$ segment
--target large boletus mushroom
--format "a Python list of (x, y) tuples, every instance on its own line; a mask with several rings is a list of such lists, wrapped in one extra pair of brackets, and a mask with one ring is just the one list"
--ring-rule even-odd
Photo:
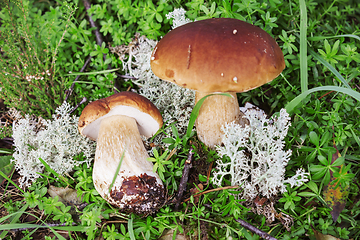
[(151, 68), (155, 75), (162, 79), (196, 91), (196, 102), (203, 97), (211, 93), (229, 92), (234, 98), (220, 95), (214, 95), (207, 98), (203, 104), (196, 122), (196, 128), (199, 139), (210, 147), (221, 144), (222, 134), (221, 127), (226, 123), (240, 120), (240, 112), (236, 92), (244, 92), (256, 88), (274, 79), (281, 73), (285, 66), (284, 58), (281, 49), (273, 38), (267, 33), (258, 27), (236, 19), (220, 18), (197, 21), (186, 24), (172, 30), (161, 39), (154, 49), (151, 58)]
[[(99, 194), (111, 204), (123, 209), (128, 212), (134, 212), (140, 214), (145, 214), (150, 213), (162, 206), (164, 199), (164, 189), (163, 184), (157, 173), (153, 173), (153, 164), (146, 160), (149, 156), (142, 142), (141, 135), (148, 137), (154, 135), (163, 123), (161, 115), (158, 109), (146, 98), (132, 92), (120, 92), (106, 98), (89, 103), (83, 110), (79, 120), (78, 127), (81, 134), (97, 142), (93, 172), (93, 179), (95, 187)], [(112, 188), (109, 189), (123, 154), (124, 154), (120, 169)]]

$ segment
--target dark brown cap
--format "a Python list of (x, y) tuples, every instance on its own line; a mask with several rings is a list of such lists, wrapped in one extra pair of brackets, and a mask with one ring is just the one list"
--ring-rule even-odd
[(151, 58), (151, 68), (155, 75), (164, 80), (173, 82), (183, 87), (204, 92), (242, 92), (253, 89), (266, 83), (271, 81), (279, 75), (285, 67), (284, 57), (280, 48), (276, 42), (270, 35), (260, 28), (245, 22), (235, 19), (221, 18), (198, 21), (186, 24), (172, 30), (161, 39), (153, 51)]
[(84, 109), (79, 119), (78, 128), (81, 134), (88, 137), (93, 140), (96, 140), (98, 135), (101, 120), (106, 117), (116, 115), (123, 115), (132, 117), (136, 120), (140, 134), (149, 137), (155, 134), (157, 130), (161, 127), (163, 123), (161, 114), (154, 104), (144, 97), (138, 94), (131, 92), (120, 92), (106, 98), (89, 103)]

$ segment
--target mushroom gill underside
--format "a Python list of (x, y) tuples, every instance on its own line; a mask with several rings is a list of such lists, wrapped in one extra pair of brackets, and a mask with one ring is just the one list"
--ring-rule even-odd
[[(128, 212), (134, 212), (138, 214), (144, 214), (151, 213), (161, 207), (164, 201), (164, 188), (161, 180), (157, 174), (153, 172), (153, 164), (147, 160), (148, 155), (142, 141), (135, 119), (130, 117), (129, 116), (111, 116), (102, 120), (100, 127), (97, 143), (93, 173), (93, 179), (95, 187), (99, 194), (111, 204), (120, 208)], [(118, 166), (120, 163), (122, 155), (123, 157), (119, 171), (115, 181), (110, 191), (109, 190)]]

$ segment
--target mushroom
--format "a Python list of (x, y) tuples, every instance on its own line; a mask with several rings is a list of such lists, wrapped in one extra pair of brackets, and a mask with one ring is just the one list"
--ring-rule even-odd
[(153, 73), (162, 79), (196, 91), (196, 102), (206, 95), (213, 93), (226, 92), (231, 94), (232, 98), (221, 95), (214, 95), (207, 98), (203, 103), (196, 121), (196, 127), (198, 138), (208, 146), (212, 148), (216, 145), (221, 145), (222, 134), (221, 128), (224, 124), (234, 121), (241, 122), (239, 106), (236, 93), (243, 92), (256, 88), (274, 79), (281, 73), (285, 66), (284, 58), (281, 49), (273, 38), (267, 33), (258, 27), (236, 19), (221, 18), (198, 21), (186, 24), (172, 30), (161, 39), (153, 50), (151, 57), (151, 66)]
[[(97, 141), (93, 171), (93, 179), (95, 187), (99, 194), (111, 204), (123, 209), (128, 212), (133, 212), (143, 214), (151, 213), (162, 205), (164, 198), (164, 187), (162, 182), (157, 173), (153, 173), (153, 164), (146, 160), (149, 156), (142, 142), (141, 135), (148, 137), (154, 135), (163, 123), (161, 115), (158, 109), (146, 98), (132, 92), (120, 92), (106, 98), (89, 103), (84, 109), (79, 119), (78, 128), (81, 134), (93, 140)], [(109, 190), (122, 156), (123, 158), (117, 177), (111, 189)]]

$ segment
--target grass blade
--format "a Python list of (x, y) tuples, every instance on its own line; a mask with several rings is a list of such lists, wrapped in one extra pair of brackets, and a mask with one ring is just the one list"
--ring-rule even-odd
[(307, 95), (317, 91), (335, 91), (344, 93), (354, 98), (358, 101), (360, 101), (360, 93), (348, 88), (341, 87), (337, 86), (324, 86), (320, 87), (316, 87), (306, 91), (302, 93), (296, 97), (284, 107), (288, 113), (291, 113), (296, 107)]
[(26, 228), (30, 229), (35, 228), (47, 228), (60, 230), (65, 231), (75, 231), (84, 232), (90, 227), (84, 226), (50, 226), (45, 224), (47, 223), (43, 223), (46, 225), (41, 225), (25, 223), (13, 223), (11, 224), (4, 224), (0, 225), (0, 231), (3, 230), (9, 230)]
[(133, 225), (134, 216), (132, 213), (131, 216), (129, 220), (128, 221), (128, 229), (129, 235), (131, 240), (136, 240), (134, 232)]
[(198, 117), (200, 109), (203, 103), (207, 97), (214, 95), (221, 95), (225, 96), (232, 97), (229, 93), (219, 93), (217, 94), (210, 94), (205, 96), (198, 101), (194, 107), (191, 113), (188, 126), (187, 129), (186, 135), (187, 139), (190, 138), (191, 134), (193, 128), (197, 117)]
[(346, 37), (354, 38), (360, 41), (360, 37), (356, 35), (352, 34), (343, 34), (343, 35), (327, 36), (320, 36), (308, 37), (308, 40), (312, 41), (316, 41), (320, 40), (333, 38)]
[(5, 174), (1, 171), (0, 170), (0, 175), (12, 184), (19, 190), (24, 194), (25, 192), (18, 186)]
[(120, 68), (115, 68), (117, 69), (104, 70), (100, 71), (88, 72), (75, 72), (67, 74), (65, 74), (65, 76), (80, 75), (91, 75), (104, 74), (114, 72), (118, 70), (120, 70)]
[(124, 158), (125, 152), (127, 148), (127, 145), (126, 145), (124, 150), (120, 158), (120, 161), (118, 165), (113, 178), (111, 183), (109, 187), (109, 195), (112, 188), (114, 183), (119, 173), (120, 169), (121, 166)]
[(300, 71), (301, 91), (302, 93), (308, 90), (308, 73), (307, 66), (308, 68), (307, 61), (307, 14), (305, 0), (301, 0), (299, 1), (300, 5)]
[[(28, 207), (28, 204), (25, 204), (18, 212), (14, 213), (14, 215), (13, 219), (12, 219), (10, 224), (15, 224), (20, 218), (25, 211)], [(5, 239), (3, 238), (7, 235), (8, 231), (3, 231), (0, 236), (0, 239)], [(11, 230), (8, 228), (1, 229), (1, 227), (5, 225), (1, 224), (0, 226), (0, 230)], [(3, 218), (2, 218), (0, 222), (4, 221)]]
[(70, 185), (67, 181), (66, 178), (60, 175), (56, 172), (41, 158), (39, 158), (40, 162), (43, 164), (47, 171), (51, 173), (55, 176), (60, 180), (64, 182), (65, 184)]
[(313, 50), (309, 48), (309, 52), (314, 58), (320, 62), (330, 70), (341, 82), (343, 84), (348, 88), (351, 89), (350, 85), (348, 83), (336, 69), (324, 59), (314, 51)]
[(14, 152), (12, 150), (3, 148), (0, 148), (0, 153), (3, 154), (11, 154)]

